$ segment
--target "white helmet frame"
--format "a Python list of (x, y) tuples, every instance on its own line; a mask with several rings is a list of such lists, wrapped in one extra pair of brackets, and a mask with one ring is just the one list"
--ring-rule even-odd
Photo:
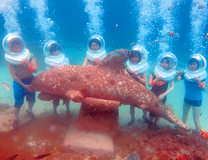
[[(89, 60), (94, 61), (95, 58), (99, 58), (101, 60), (105, 58), (107, 54), (105, 50), (105, 42), (102, 36), (98, 35), (91, 35), (93, 36), (89, 37), (88, 42), (87, 48), (88, 48), (86, 55)], [(94, 38), (95, 39), (99, 41), (101, 45), (100, 46), (99, 50), (95, 51), (92, 50), (90, 44), (91, 46), (91, 42)]]
[[(189, 58), (186, 68), (184, 72), (185, 72), (185, 75), (184, 75), (186, 79), (190, 81), (194, 81), (194, 79), (196, 76), (200, 77), (200, 80), (202, 80), (206, 78), (207, 76), (206, 68), (207, 66), (207, 62), (205, 58), (205, 57), (200, 54), (192, 54)], [(199, 65), (197, 70), (195, 71), (190, 71), (188, 66), (189, 64), (190, 59), (195, 59), (197, 60)]]
[(140, 75), (142, 73), (143, 73), (147, 70), (149, 66), (147, 62), (148, 57), (148, 53), (146, 49), (139, 45), (136, 45), (132, 47), (131, 52), (134, 51), (139, 51), (139, 52), (141, 55), (141, 60), (136, 64), (132, 63), (129, 59), (127, 62), (127, 70), (132, 72), (133, 70), (137, 72), (138, 70)]

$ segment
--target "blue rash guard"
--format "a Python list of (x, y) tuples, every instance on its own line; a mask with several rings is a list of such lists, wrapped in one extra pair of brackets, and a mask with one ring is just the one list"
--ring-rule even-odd
[[(182, 77), (184, 81), (185, 87), (185, 93), (184, 102), (186, 102), (188, 104), (192, 105), (196, 107), (200, 107), (202, 104), (202, 98), (203, 100), (202, 91), (200, 87), (199, 87), (197, 82), (188, 81), (183, 75)], [(203, 79), (202, 81), (204, 81)]]

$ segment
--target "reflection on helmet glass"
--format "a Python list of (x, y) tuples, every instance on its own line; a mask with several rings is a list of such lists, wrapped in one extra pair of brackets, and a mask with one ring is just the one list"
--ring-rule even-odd
[(61, 53), (61, 49), (59, 45), (55, 43), (54, 43), (50, 45), (49, 50), (50, 54), (56, 56), (60, 54)]
[(188, 68), (190, 71), (194, 71), (198, 70), (199, 66), (199, 62), (194, 58), (191, 58), (188, 63)]
[(17, 53), (21, 52), (24, 48), (23, 42), (21, 40), (17, 39), (16, 39), (11, 42), (9, 47), (11, 52)]
[(165, 58), (162, 59), (160, 64), (163, 69), (165, 70), (169, 70), (169, 59), (165, 57)]
[(101, 42), (97, 39), (91, 39), (89, 43), (89, 48), (93, 51), (98, 51), (99, 50), (101, 46)]

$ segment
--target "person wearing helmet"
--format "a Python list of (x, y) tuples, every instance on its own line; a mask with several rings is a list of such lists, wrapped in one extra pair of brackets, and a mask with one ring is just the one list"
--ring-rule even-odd
[(89, 65), (95, 66), (100, 63), (100, 61), (106, 57), (105, 44), (104, 40), (101, 36), (97, 35), (94, 35), (90, 37), (88, 41), (89, 41), (88, 44), (88, 49), (83, 65), (86, 66), (89, 62)]
[[(45, 56), (46, 69), (49, 69), (60, 66), (61, 65), (70, 65), (69, 60), (61, 51), (61, 47), (60, 46), (56, 41), (52, 40), (49, 40), (44, 46), (44, 47), (43, 51), (46, 57)], [(59, 104), (61, 98), (63, 98), (63, 101), (66, 107), (66, 115), (69, 116), (70, 114), (69, 104), (70, 100), (67, 99), (67, 97), (64, 98), (57, 95), (55, 99), (53, 99), (53, 114), (56, 115), (57, 115), (57, 108)]]
[[(132, 48), (131, 53), (129, 59), (126, 66), (125, 74), (127, 74), (129, 75), (137, 81), (141, 83), (142, 85), (146, 86), (146, 71), (148, 68), (147, 58), (148, 54), (146, 50), (141, 46), (137, 45), (136, 45)], [(130, 109), (131, 121), (126, 125), (131, 126), (135, 121), (135, 106), (130, 106)], [(143, 110), (143, 118), (145, 122), (148, 122), (147, 113), (147, 111)]]
[(206, 89), (205, 79), (207, 75), (206, 70), (206, 59), (201, 55), (197, 54), (193, 54), (189, 59), (187, 67), (184, 72), (183, 72), (179, 70), (177, 73), (176, 80), (180, 80), (183, 79), (185, 86), (185, 93), (183, 107), (183, 117), (182, 119), (185, 124), (187, 122), (189, 113), (191, 108), (192, 108), (193, 112), (193, 117), (195, 125), (195, 130), (199, 132), (201, 129), (200, 118), (202, 102), (203, 97), (202, 96), (202, 91), (205, 91)]
[[(158, 60), (159, 62), (158, 66), (154, 68), (153, 72), (150, 72), (148, 83), (148, 86), (151, 87), (152, 87), (151, 90), (158, 98), (158, 101), (163, 102), (161, 103), (165, 104), (167, 99), (167, 95), (174, 89), (174, 81), (173, 79), (175, 76), (172, 78), (168, 78), (170, 77), (162, 78), (166, 76), (163, 74), (167, 74), (167, 76), (170, 69), (171, 71), (172, 67), (170, 67), (170, 59), (165, 56), (162, 57), (162, 58)], [(157, 124), (160, 118), (161, 117), (159, 117), (153, 113), (150, 112), (149, 115), (149, 119), (150, 123), (149, 127), (157, 128)], [(162, 72), (155, 72), (157, 68), (161, 68), (159, 69), (164, 71)], [(170, 83), (170, 87), (168, 90), (169, 82)], [(160, 55), (159, 56), (160, 58)]]
[(24, 41), (20, 35), (15, 33), (11, 33), (6, 36), (3, 40), (3, 46), (5, 53), (5, 58), (8, 63), (8, 69), (10, 73), (13, 80), (13, 89), (14, 93), (15, 105), (14, 103), (15, 111), (14, 109), (15, 118), (13, 122), (13, 127), (16, 128), (19, 126), (19, 115), (20, 109), (24, 102), (24, 96), (28, 102), (28, 108), (27, 113), (30, 117), (30, 118), (34, 119), (35, 117), (32, 111), (33, 105), (34, 107), (35, 97), (35, 92), (30, 91), (30, 85), (34, 77), (33, 74), (37, 72), (37, 67), (36, 60), (33, 55), (33, 54), (28, 51), (25, 47)]

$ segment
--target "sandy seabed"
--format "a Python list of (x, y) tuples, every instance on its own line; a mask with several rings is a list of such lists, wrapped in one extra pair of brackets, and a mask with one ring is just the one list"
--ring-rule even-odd
[(69, 127), (75, 123), (77, 119), (77, 113), (72, 108), (70, 117), (67, 117), (64, 112), (59, 111), (59, 115), (56, 117), (53, 116), (51, 110), (47, 112), (42, 113), (37, 116), (36, 120), (30, 120), (22, 125), (16, 130), (12, 130), (6, 133), (0, 133), (0, 159), (5, 159), (17, 153), (20, 153), (16, 160), (30, 160), (38, 155), (48, 153), (53, 153), (53, 154), (44, 159), (51, 160), (61, 160), (65, 159), (78, 160), (92, 160), (101, 159), (106, 160), (110, 159), (119, 160), (127, 159), (127, 157), (133, 153), (138, 155), (142, 160), (175, 160), (178, 155), (190, 155), (190, 158), (194, 160), (205, 160), (208, 156), (208, 146), (207, 141), (200, 137), (199, 133), (194, 132), (190, 134), (183, 130), (179, 129), (174, 129), (169, 126), (161, 126), (156, 129), (148, 128), (147, 123), (136, 122), (133, 126), (129, 127), (125, 125), (124, 126), (120, 126), (117, 134), (113, 140), (114, 144), (115, 152), (114, 156), (103, 156), (99, 157), (92, 154), (84, 154), (72, 151), (64, 147), (63, 143)]

